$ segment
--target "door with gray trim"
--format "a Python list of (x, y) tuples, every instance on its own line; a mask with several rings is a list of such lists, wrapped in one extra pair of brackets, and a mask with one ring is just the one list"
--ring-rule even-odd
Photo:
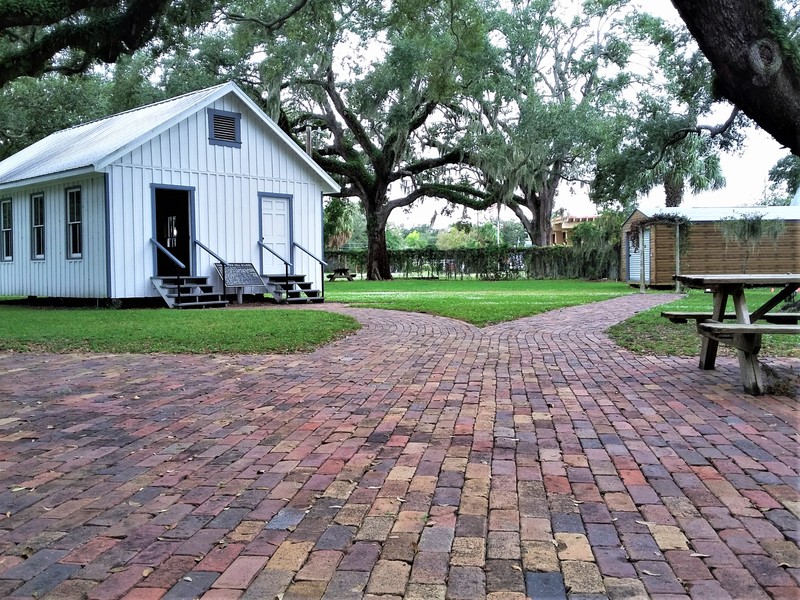
[[(274, 252), (291, 264), (291, 199), (286, 197), (260, 196), (261, 208), (261, 231), (262, 241)], [(262, 257), (261, 274), (283, 274), (285, 270), (284, 262), (270, 252), (262, 248)]]
[[(191, 254), (190, 191), (181, 189), (155, 188), (155, 239), (186, 267), (179, 272), (184, 275), (191, 275)], [(157, 275), (176, 275), (178, 266), (161, 251), (157, 251)]]

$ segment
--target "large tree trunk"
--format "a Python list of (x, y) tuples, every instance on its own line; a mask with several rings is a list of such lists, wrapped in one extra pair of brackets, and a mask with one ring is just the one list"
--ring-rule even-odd
[(713, 66), (718, 76), (717, 90), (781, 143), (786, 146), (796, 155), (800, 155), (800, 61), (796, 58), (797, 46), (791, 47), (788, 27), (781, 28), (772, 2), (761, 0), (671, 0), (701, 49)]
[(375, 207), (375, 203), (382, 206), (383, 202), (379, 203), (369, 201), (365, 203), (366, 209), (367, 228), (368, 248), (366, 270), (368, 280), (388, 280), (392, 278), (386, 242), (386, 226), (389, 214)]
[(512, 207), (527, 231), (533, 245), (540, 246), (546, 246), (551, 244), (551, 220), (556, 192), (560, 176), (560, 166), (556, 165), (549, 180), (542, 185), (535, 188), (521, 187), (522, 197), (517, 199), (519, 204), (526, 207), (531, 213), (530, 220), (524, 219), (520, 216), (522, 212)]

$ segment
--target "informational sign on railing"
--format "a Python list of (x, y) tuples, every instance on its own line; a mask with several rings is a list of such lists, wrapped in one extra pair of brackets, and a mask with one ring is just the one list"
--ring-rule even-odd
[[(227, 263), (227, 266), (220, 263), (214, 263), (215, 268), (219, 274), (220, 278), (224, 278), (226, 287), (266, 287), (256, 269), (252, 263)], [(224, 277), (223, 274), (223, 266), (224, 268)]]

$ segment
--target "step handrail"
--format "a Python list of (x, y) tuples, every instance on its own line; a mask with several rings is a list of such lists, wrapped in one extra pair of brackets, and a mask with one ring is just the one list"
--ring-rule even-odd
[(325, 288), (324, 280), (325, 278), (324, 273), (324, 269), (328, 263), (318, 257), (298, 243), (293, 242), (293, 247), (296, 247), (318, 262), (320, 266), (320, 288), (321, 296), (324, 301), (324, 286)]
[(150, 238), (151, 243), (153, 243), (157, 249), (165, 254), (176, 266), (177, 297), (177, 303), (181, 304), (181, 290), (182, 284), (181, 270), (186, 268), (183, 262), (182, 262), (154, 238)]
[(195, 244), (205, 251), (222, 264), (222, 274), (223, 294), (226, 293), (227, 286), (226, 285), (226, 272), (225, 270), (229, 263), (226, 261), (213, 251), (205, 245), (198, 240), (194, 240)]
[(284, 263), (285, 267), (285, 277), (288, 282), (289, 276), (289, 268), (294, 266), (289, 262), (279, 255), (266, 244), (262, 240), (258, 240), (258, 244), (276, 257)]

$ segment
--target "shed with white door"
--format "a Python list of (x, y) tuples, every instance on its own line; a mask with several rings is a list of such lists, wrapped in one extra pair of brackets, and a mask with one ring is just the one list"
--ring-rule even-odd
[[(247, 291), (264, 291), (262, 280), (282, 299), (321, 299), (321, 295), (301, 291), (323, 289), (323, 244), (322, 195), (339, 191), (339, 186), (234, 83), (226, 83), (57, 132), (0, 162), (0, 296), (26, 296), (113, 299), (164, 297), (171, 306), (179, 291), (202, 307), (211, 295), (231, 291), (231, 284), (251, 283)], [(225, 265), (227, 289), (223, 289), (220, 265)]]
[[(639, 286), (643, 263), (645, 284), (654, 287), (669, 287), (674, 285), (673, 276), (679, 271), (683, 274), (714, 273), (718, 274), (795, 273), (800, 272), (800, 206), (751, 206), (747, 207), (669, 208), (644, 212), (637, 209), (628, 218), (622, 226), (621, 260), (623, 281)], [(719, 224), (722, 219), (738, 219), (757, 214), (764, 220), (777, 220), (783, 222), (783, 230), (775, 240), (764, 240), (748, 245), (725, 239)], [(677, 245), (679, 252), (676, 262), (676, 225), (655, 218), (657, 214), (677, 216), (689, 222), (682, 237), (679, 233)], [(639, 229), (642, 234), (644, 244), (639, 243)]]

